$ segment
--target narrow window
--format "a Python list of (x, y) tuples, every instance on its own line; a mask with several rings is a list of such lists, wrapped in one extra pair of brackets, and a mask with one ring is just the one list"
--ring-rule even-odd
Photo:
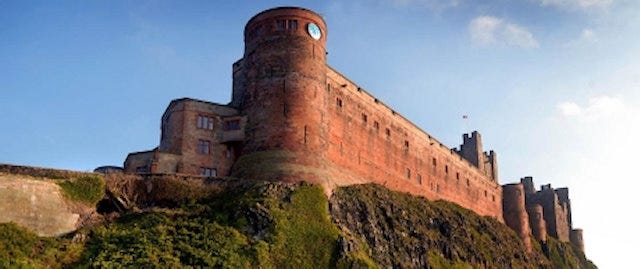
[(204, 140), (200, 139), (202, 140), (198, 140), (197, 153), (200, 154), (209, 154), (210, 150), (210, 141), (208, 140)]
[(449, 171), (448, 166), (449, 165), (445, 165), (445, 172), (447, 175)]
[(368, 120), (367, 115), (363, 113), (362, 116), (363, 123), (365, 123), (366, 124)]
[(389, 128), (386, 128), (385, 132), (388, 138), (389, 136), (390, 138), (391, 132)]
[(136, 173), (140, 174), (143, 173), (149, 173), (149, 171), (148, 166), (140, 166), (136, 167)]
[(232, 156), (232, 151), (230, 147), (228, 145), (227, 148), (225, 151), (225, 158), (230, 159)]
[(237, 120), (231, 120), (225, 121), (225, 130), (229, 131), (232, 130), (240, 130), (240, 121), (236, 119)]
[(485, 189), (484, 194), (485, 195), (483, 196), (488, 197), (488, 193)]
[(407, 140), (404, 141), (404, 146), (405, 150), (408, 150), (409, 148), (409, 141)]
[(286, 28), (286, 20), (277, 20), (276, 23), (276, 29), (279, 30), (285, 30)]
[(297, 30), (298, 26), (298, 21), (296, 20), (289, 20), (288, 23), (288, 29), (293, 30)]
[(468, 188), (470, 185), (470, 181), (467, 177), (466, 182)]
[(338, 107), (342, 107), (343, 106), (342, 99), (338, 98), (336, 98), (336, 103)]
[(216, 177), (217, 175), (217, 170), (214, 168), (201, 167), (200, 170), (200, 174), (203, 176), (212, 177)]
[(373, 125), (376, 130), (380, 129), (379, 128), (379, 123), (376, 121), (375, 120)]
[(327, 92), (330, 92), (331, 90), (331, 86), (328, 82), (327, 87)]
[(407, 179), (410, 179), (411, 177), (411, 170), (408, 168), (406, 168), (406, 175)]
[(211, 117), (204, 116), (200, 115), (198, 115), (197, 120), (197, 128), (202, 129), (204, 129), (213, 130), (214, 124), (214, 119)]
[(437, 162), (436, 158), (432, 158), (432, 164), (435, 168), (437, 166)]
[(492, 195), (492, 201), (495, 202), (495, 195)]
[(459, 172), (456, 172), (456, 179), (459, 180), (460, 176)]
[(417, 180), (418, 184), (422, 185), (422, 178), (421, 174), (417, 174)]

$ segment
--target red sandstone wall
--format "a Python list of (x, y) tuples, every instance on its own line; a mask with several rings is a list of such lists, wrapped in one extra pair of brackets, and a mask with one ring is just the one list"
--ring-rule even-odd
[(350, 181), (348, 174), (352, 174), (367, 182), (373, 182), (384, 185), (392, 189), (424, 196), (431, 199), (442, 199), (454, 202), (481, 215), (493, 216), (502, 221), (502, 192), (501, 187), (456, 153), (436, 140), (334, 70), (327, 67), (328, 99), (327, 113), (328, 123), (328, 158), (332, 163), (341, 168), (347, 183), (359, 183)]

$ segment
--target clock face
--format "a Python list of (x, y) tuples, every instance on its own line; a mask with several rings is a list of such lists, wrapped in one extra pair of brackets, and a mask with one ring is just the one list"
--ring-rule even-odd
[(307, 26), (307, 30), (309, 34), (313, 39), (318, 40), (321, 38), (322, 34), (321, 29), (314, 23), (309, 23)]

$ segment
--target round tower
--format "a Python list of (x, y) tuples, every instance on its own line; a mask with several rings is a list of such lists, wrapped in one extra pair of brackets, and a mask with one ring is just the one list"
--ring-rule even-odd
[(326, 85), (326, 49), (327, 27), (321, 16), (307, 9), (295, 7), (281, 7), (263, 11), (249, 20), (244, 29), (245, 50), (243, 59), (234, 64), (234, 90), (232, 104), (240, 109), (242, 114), (247, 116), (245, 143), (242, 156), (236, 164), (233, 175), (254, 178), (284, 180), (301, 180), (314, 181), (314, 178), (321, 178), (320, 173), (326, 151), (326, 139), (327, 127), (325, 113), (327, 100)]
[(583, 231), (582, 229), (572, 229), (570, 232), (570, 243), (580, 250), (584, 253), (585, 249), (584, 250)]
[(525, 207), (525, 196), (523, 184), (517, 183), (515, 184), (509, 184), (503, 185), (503, 217), (506, 225), (516, 232), (523, 242), (528, 252), (531, 252), (532, 248), (530, 237), (530, 230), (528, 216)]
[[(534, 204), (534, 205), (527, 207), (527, 211), (529, 219), (530, 225), (531, 230), (534, 238), (541, 242), (546, 242), (547, 236), (546, 225), (543, 214), (543, 207), (538, 204)], [(525, 186), (525, 192), (527, 189)]]

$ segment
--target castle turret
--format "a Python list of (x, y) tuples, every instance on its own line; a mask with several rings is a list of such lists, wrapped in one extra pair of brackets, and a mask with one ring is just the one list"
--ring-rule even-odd
[(521, 178), (521, 183), (522, 183), (526, 194), (532, 194), (536, 192), (535, 187), (533, 181), (533, 177), (529, 176)]
[[(248, 119), (246, 127), (247, 133), (242, 156), (236, 164), (234, 175), (252, 178), (287, 180), (291, 179), (313, 181), (321, 169), (311, 169), (321, 167), (326, 154), (327, 118), (324, 114), (327, 100), (325, 88), (326, 82), (326, 52), (325, 48), (327, 32), (326, 25), (321, 16), (309, 10), (295, 7), (281, 7), (264, 11), (251, 18), (245, 27), (244, 35), (245, 43), (244, 58), (234, 64), (234, 84), (232, 106), (237, 107)], [(268, 162), (268, 167), (259, 165)]]
[(463, 134), (463, 144), (460, 145), (460, 150), (455, 151), (479, 169), (483, 174), (497, 182), (498, 180), (497, 154), (492, 150), (488, 152), (483, 152), (482, 140), (479, 132), (475, 131), (470, 134)]
[(585, 249), (584, 250), (583, 231), (582, 229), (572, 229), (570, 233), (570, 243), (574, 246), (579, 249), (584, 253)]
[(533, 237), (538, 241), (542, 242), (546, 242), (547, 238), (547, 234), (546, 225), (544, 218), (543, 211), (543, 206), (536, 204), (527, 206), (527, 210), (529, 221), (530, 226)]
[(503, 217), (506, 225), (508, 226), (516, 232), (523, 242), (527, 250), (529, 253), (532, 249), (530, 238), (531, 231), (530, 233), (529, 221), (526, 209), (525, 208), (525, 196), (522, 184), (517, 183), (515, 184), (511, 184), (503, 185)]

